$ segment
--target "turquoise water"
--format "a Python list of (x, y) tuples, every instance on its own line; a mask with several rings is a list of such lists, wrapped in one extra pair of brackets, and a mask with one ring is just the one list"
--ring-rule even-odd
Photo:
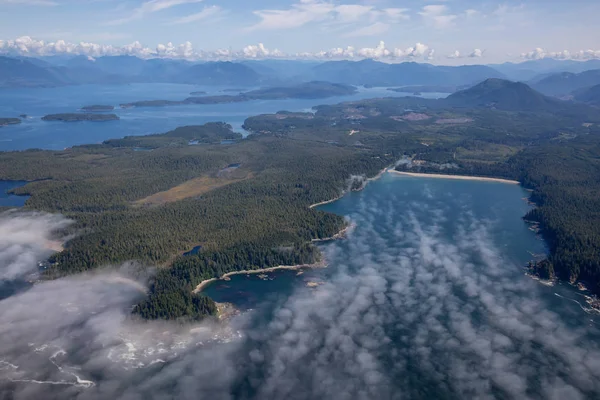
[(9, 207), (22, 207), (30, 196), (18, 196), (7, 193), (11, 190), (25, 185), (28, 182), (22, 181), (4, 181), (0, 180), (0, 206)]
[(406, 177), (386, 173), (380, 180), (370, 183), (362, 192), (352, 193), (319, 209), (346, 216), (357, 225), (348, 238), (321, 246), (329, 265), (326, 269), (308, 271), (298, 276), (296, 271), (279, 271), (262, 275), (237, 275), (209, 286), (205, 292), (217, 301), (231, 302), (245, 312), (244, 342), (234, 356), (239, 373), (233, 385), (234, 398), (390, 398), (397, 399), (546, 398), (580, 398), (600, 391), (595, 361), (599, 355), (597, 317), (583, 312), (584, 297), (567, 285), (547, 287), (525, 276), (523, 266), (536, 254), (544, 254), (546, 246), (521, 219), (529, 207), (525, 200), (528, 193), (517, 185), (489, 182)]
[[(376, 97), (406, 96), (408, 94), (391, 92), (383, 88), (366, 89), (361, 88), (357, 94), (349, 96), (340, 96), (317, 100), (289, 100), (255, 101), (242, 103), (207, 105), (185, 105), (164, 107), (120, 109), (118, 104), (142, 100), (164, 99), (169, 100), (182, 100), (190, 96), (191, 92), (200, 90), (212, 94), (223, 94), (224, 87), (207, 87), (179, 84), (132, 84), (128, 85), (86, 85), (46, 88), (0, 89), (0, 117), (16, 117), (24, 113), (29, 116), (20, 124), (0, 128), (0, 151), (36, 148), (59, 150), (76, 145), (102, 142), (107, 139), (135, 135), (143, 135), (165, 132), (180, 126), (219, 121), (230, 123), (234, 129), (241, 132), (244, 120), (250, 116), (284, 110), (293, 111), (306, 111), (319, 104), (330, 104)], [(71, 123), (42, 121), (40, 118), (47, 114), (76, 112), (80, 107), (91, 104), (112, 105), (116, 107), (113, 112), (121, 118), (117, 121)], [(441, 93), (427, 93), (430, 98), (442, 97), (446, 95)]]

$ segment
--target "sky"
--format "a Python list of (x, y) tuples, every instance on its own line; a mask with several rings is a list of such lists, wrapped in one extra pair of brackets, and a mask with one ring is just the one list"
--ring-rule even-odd
[(579, 59), (600, 58), (600, 25), (596, 22), (600, 11), (600, 1), (592, 0), (262, 0), (0, 0), (0, 53), (10, 52), (28, 55), (46, 55), (64, 53), (86, 54), (92, 56), (128, 54), (146, 57), (168, 57), (194, 59), (237, 58), (286, 58), (353, 59), (372, 58), (395, 62), (409, 59), (444, 64), (492, 63), (544, 58)]

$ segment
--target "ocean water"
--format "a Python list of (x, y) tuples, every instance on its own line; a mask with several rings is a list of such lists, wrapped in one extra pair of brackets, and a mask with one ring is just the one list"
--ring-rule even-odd
[[(80, 275), (39, 284), (4, 299), (0, 302), (0, 392), (11, 398), (207, 399), (570, 399), (597, 398), (600, 393), (600, 336), (595, 315), (586, 313), (583, 296), (568, 285), (545, 286), (524, 275), (523, 264), (546, 251), (544, 243), (523, 221), (528, 193), (516, 185), (490, 182), (421, 178), (385, 174), (362, 190), (319, 208), (346, 216), (355, 226), (346, 239), (320, 245), (329, 265), (323, 269), (234, 276), (228, 281), (216, 281), (205, 292), (217, 301), (233, 303), (239, 310), (217, 325), (209, 322), (188, 326), (162, 322), (138, 322), (128, 319), (132, 304), (144, 297), (144, 286), (106, 271), (93, 275)], [(25, 232), (17, 238), (23, 253), (30, 253), (39, 238)], [(28, 258), (14, 256), (13, 268), (43, 254), (35, 253)], [(13, 254), (14, 243), (7, 246), (0, 236), (0, 254)]]
[[(0, 151), (19, 150), (34, 148), (59, 150), (76, 145), (101, 142), (108, 139), (134, 135), (143, 135), (166, 132), (179, 126), (201, 124), (208, 122), (222, 121), (231, 124), (235, 130), (245, 133), (242, 129), (243, 122), (247, 117), (265, 113), (272, 113), (283, 110), (292, 111), (306, 111), (317, 105), (328, 104), (378, 97), (401, 97), (413, 94), (391, 92), (384, 88), (360, 89), (358, 93), (350, 96), (338, 96), (325, 99), (311, 100), (292, 99), (288, 100), (258, 101), (231, 104), (170, 106), (166, 107), (120, 109), (118, 104), (136, 101), (161, 99), (170, 100), (183, 100), (194, 91), (206, 91), (207, 95), (226, 94), (223, 87), (208, 87), (180, 84), (131, 84), (127, 85), (86, 85), (49, 88), (0, 89), (0, 117), (16, 117), (24, 113), (29, 116), (21, 124), (0, 127)], [(117, 121), (97, 122), (47, 122), (40, 119), (45, 115), (55, 113), (71, 113), (86, 105), (94, 104), (111, 105), (116, 107), (113, 112), (121, 118)], [(437, 98), (447, 96), (443, 93), (425, 93), (423, 97)]]

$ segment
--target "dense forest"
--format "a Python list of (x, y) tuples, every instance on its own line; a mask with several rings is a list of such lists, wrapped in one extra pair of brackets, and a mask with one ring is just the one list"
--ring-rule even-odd
[[(332, 236), (345, 226), (344, 218), (308, 207), (312, 204), (331, 199), (352, 188), (351, 175), (372, 176), (401, 159), (413, 160), (397, 168), (417, 168), (421, 170), (505, 177), (519, 180), (533, 191), (532, 198), (539, 206), (525, 217), (540, 222), (552, 253), (538, 268), (542, 274), (552, 272), (563, 279), (587, 281), (593, 290), (600, 293), (600, 229), (598, 207), (600, 139), (600, 116), (587, 109), (581, 111), (523, 112), (485, 108), (460, 108), (439, 102), (413, 98), (368, 100), (318, 107), (315, 113), (280, 113), (249, 118), (244, 126), (254, 134), (243, 140), (224, 123), (179, 128), (165, 134), (123, 138), (59, 151), (32, 151), (0, 153), (0, 179), (29, 180), (29, 184), (13, 192), (32, 195), (25, 207), (31, 209), (59, 212), (76, 221), (69, 229), (74, 235), (63, 251), (52, 256), (46, 275), (51, 278), (135, 259), (159, 269), (151, 284), (147, 299), (136, 306), (134, 312), (147, 319), (198, 319), (217, 312), (213, 301), (192, 291), (200, 281), (232, 272), (281, 265), (307, 264), (320, 260), (319, 252), (309, 241)], [(197, 254), (188, 254), (192, 248), (201, 248)]]

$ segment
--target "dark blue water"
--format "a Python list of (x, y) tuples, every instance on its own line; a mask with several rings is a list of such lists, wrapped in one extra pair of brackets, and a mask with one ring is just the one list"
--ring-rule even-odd
[[(16, 117), (22, 113), (30, 116), (20, 124), (0, 128), (0, 151), (29, 149), (27, 148), (62, 149), (75, 145), (101, 142), (107, 139), (135, 135), (143, 135), (165, 132), (180, 126), (202, 124), (207, 122), (222, 121), (231, 124), (235, 130), (242, 132), (243, 121), (250, 116), (284, 110), (293, 111), (306, 111), (319, 104), (333, 104), (341, 102), (377, 97), (405, 96), (409, 94), (389, 92), (384, 88), (362, 89), (355, 95), (334, 97), (318, 100), (293, 100), (252, 101), (243, 103), (208, 105), (186, 105), (150, 108), (136, 108), (122, 109), (117, 106), (122, 103), (144, 100), (162, 99), (169, 100), (182, 100), (190, 96), (190, 92), (201, 90), (211, 94), (222, 94), (225, 88), (177, 84), (132, 84), (128, 85), (87, 85), (47, 88), (0, 89), (0, 117)], [(67, 123), (61, 122), (46, 122), (39, 119), (47, 114), (76, 112), (80, 107), (92, 104), (112, 105), (116, 107), (113, 112), (120, 117), (120, 121)], [(427, 93), (431, 97), (442, 97), (447, 94)]]
[(25, 181), (4, 181), (0, 180), (0, 206), (7, 207), (22, 207), (30, 196), (18, 196), (10, 194), (7, 192), (13, 189), (23, 186), (28, 183)]

